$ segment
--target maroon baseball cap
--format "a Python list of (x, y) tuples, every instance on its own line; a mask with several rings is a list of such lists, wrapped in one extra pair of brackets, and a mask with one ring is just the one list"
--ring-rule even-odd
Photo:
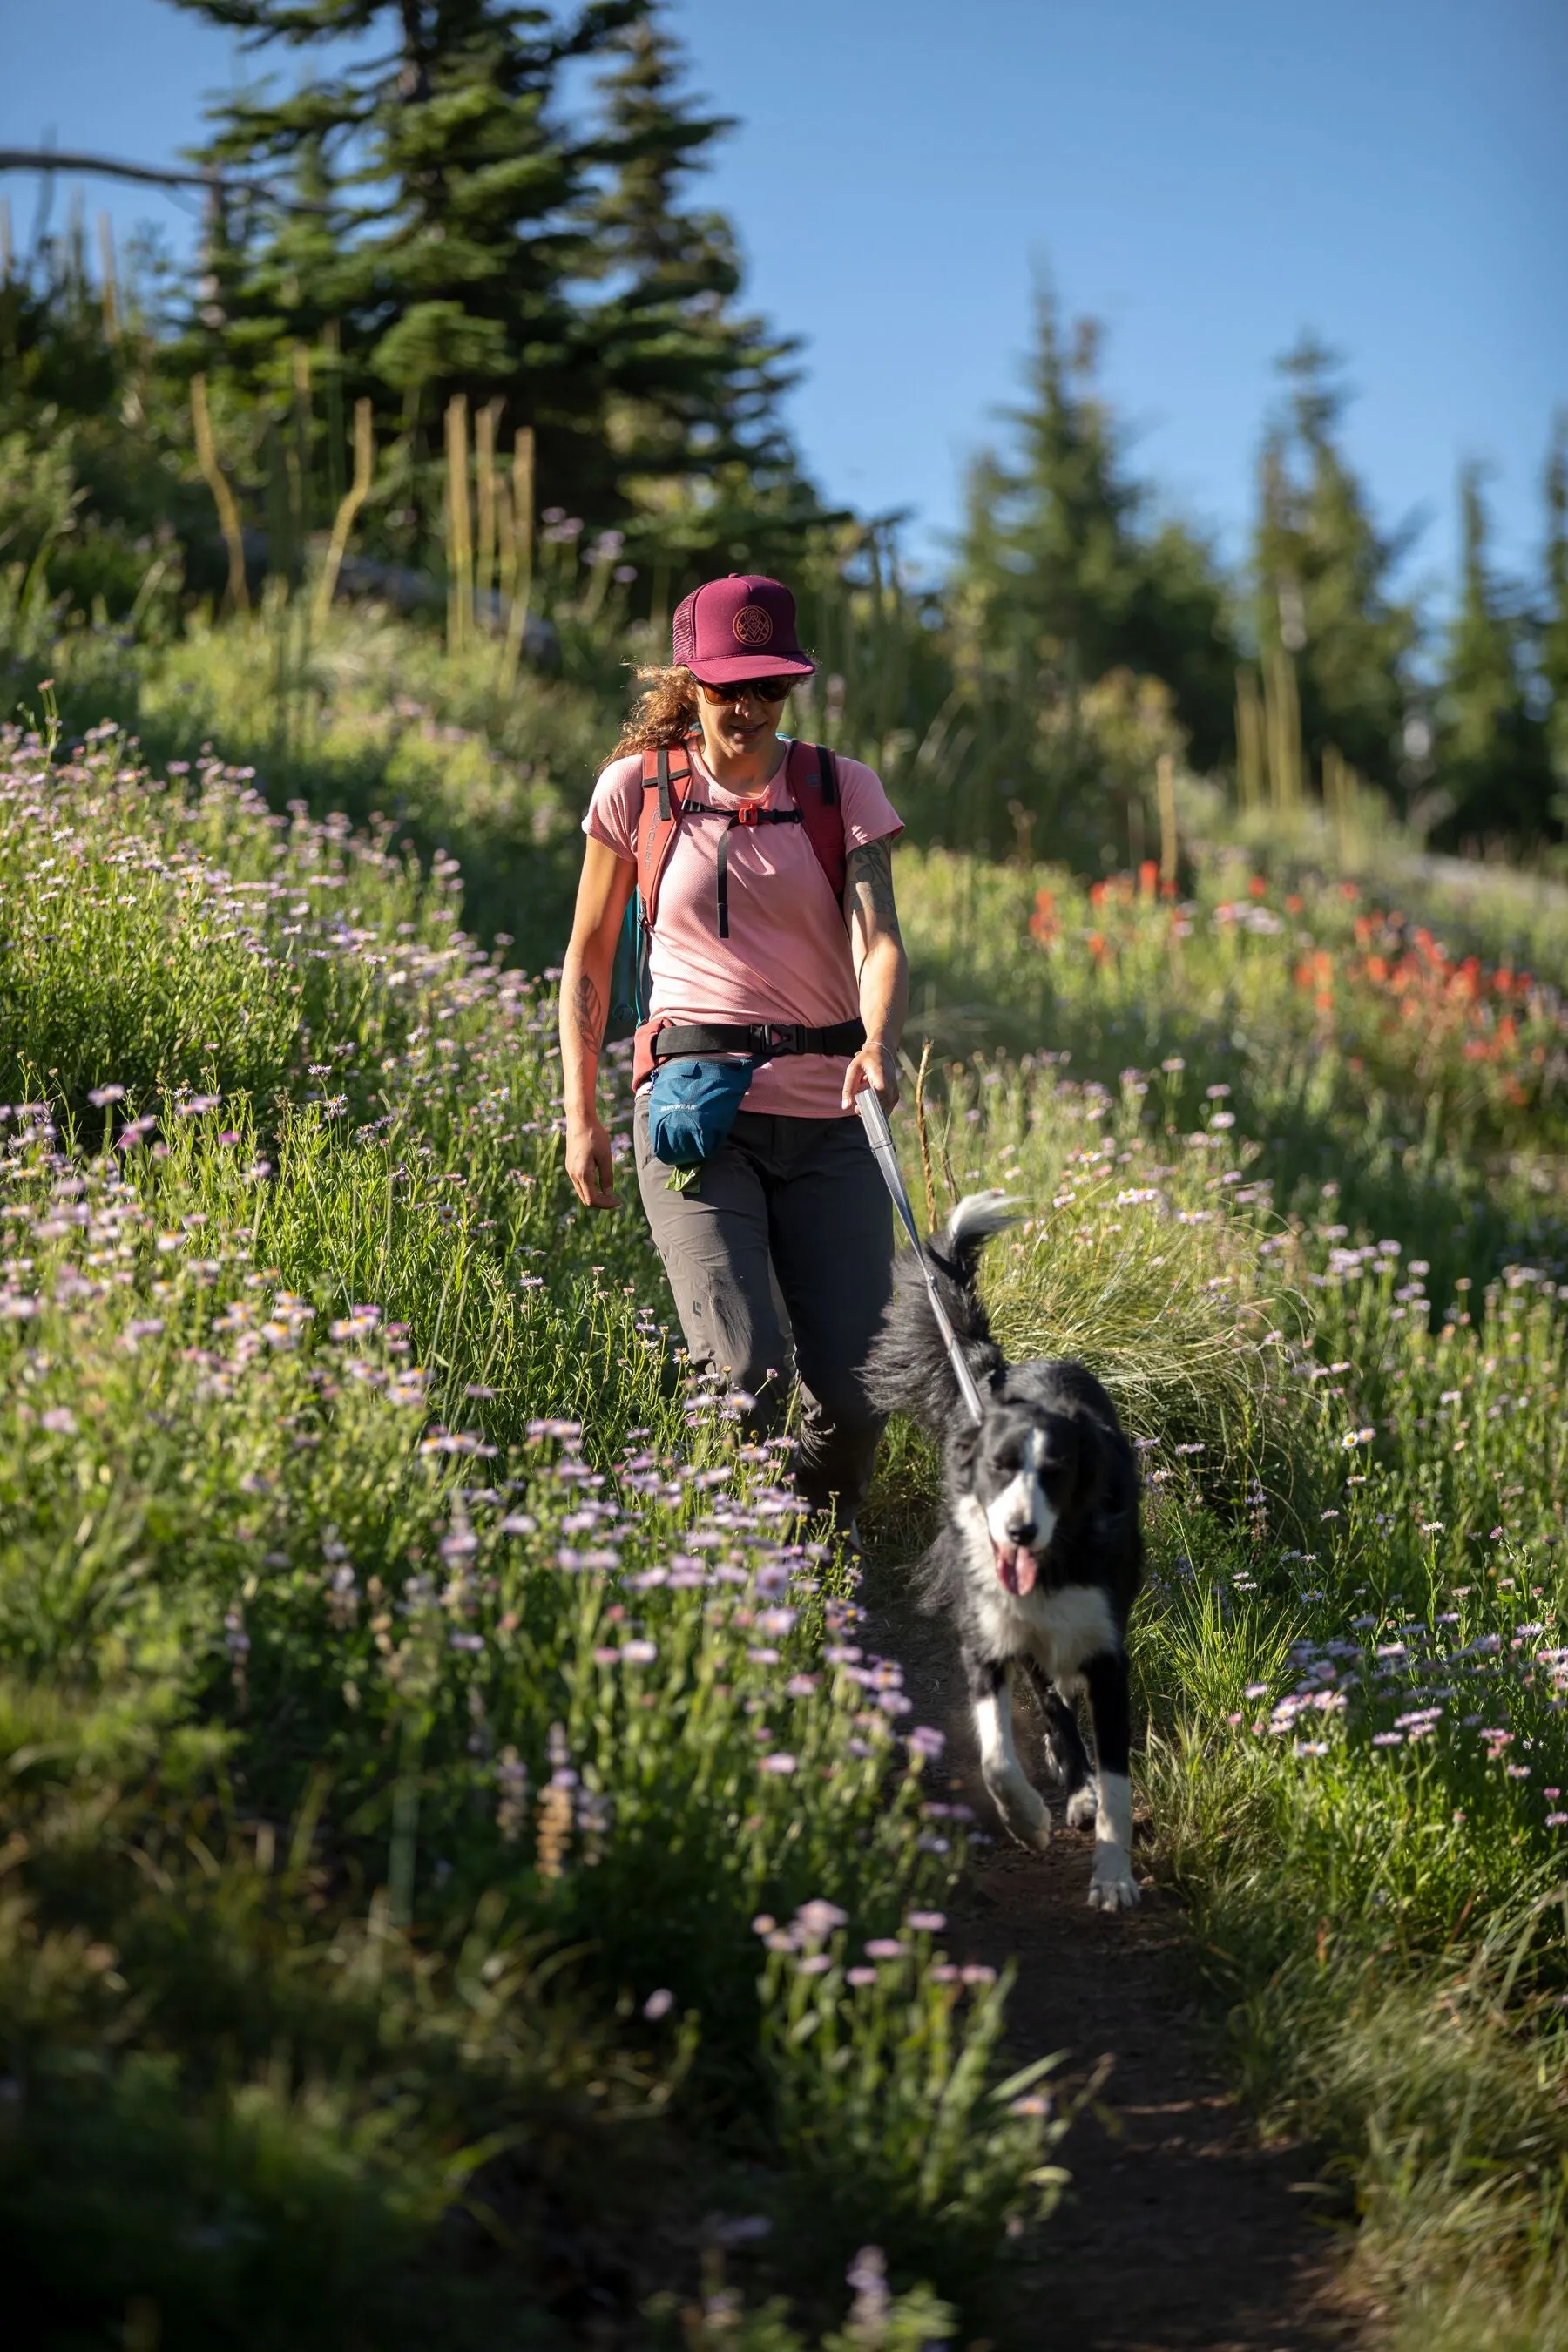
[(806, 677), (816, 667), (798, 646), (795, 599), (787, 586), (761, 575), (731, 575), (702, 584), (682, 601), (672, 618), (672, 659), (707, 685), (726, 685), (754, 677)]

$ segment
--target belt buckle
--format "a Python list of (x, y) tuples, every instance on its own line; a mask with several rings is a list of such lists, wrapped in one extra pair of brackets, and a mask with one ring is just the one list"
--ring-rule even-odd
[(802, 1049), (803, 1024), (769, 1024), (765, 1031), (766, 1043), (771, 1050), (799, 1053)]

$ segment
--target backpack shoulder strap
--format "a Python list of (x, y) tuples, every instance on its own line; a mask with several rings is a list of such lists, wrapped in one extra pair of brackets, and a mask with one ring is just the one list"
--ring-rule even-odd
[(837, 901), (842, 903), (847, 877), (847, 845), (835, 754), (828, 747), (793, 741), (785, 764), (785, 782), (799, 812), (807, 836)]
[(679, 819), (691, 785), (691, 761), (684, 745), (647, 750), (642, 754), (643, 805), (637, 834), (637, 884), (645, 924), (651, 928), (656, 919), (658, 890), (679, 830)]

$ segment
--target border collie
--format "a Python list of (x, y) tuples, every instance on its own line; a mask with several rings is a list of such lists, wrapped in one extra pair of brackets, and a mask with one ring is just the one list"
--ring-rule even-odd
[[(1142, 1563), (1137, 1464), (1108, 1394), (1079, 1363), (1042, 1360), (1009, 1367), (994, 1339), (974, 1281), (979, 1254), (987, 1240), (1014, 1222), (1017, 1210), (1002, 1192), (966, 1196), (924, 1253), (981, 1395), (984, 1417), (977, 1427), (966, 1411), (912, 1251), (900, 1255), (894, 1293), (866, 1370), (874, 1402), (911, 1415), (943, 1449), (945, 1522), (918, 1570), (925, 1606), (955, 1617), (986, 1787), (1008, 1832), (1023, 1844), (1043, 1851), (1051, 1835), (1047, 1807), (1017, 1760), (1011, 1712), (1015, 1670), (1023, 1668), (1041, 1703), (1049, 1769), (1066, 1791), (1068, 1824), (1095, 1827), (1096, 1849), (1088, 1903), (1108, 1911), (1133, 1906), (1139, 1895), (1131, 1856), (1130, 1712), (1126, 1628)], [(1087, 1689), (1097, 1769), (1092, 1774), (1076, 1717), (1076, 1700)]]

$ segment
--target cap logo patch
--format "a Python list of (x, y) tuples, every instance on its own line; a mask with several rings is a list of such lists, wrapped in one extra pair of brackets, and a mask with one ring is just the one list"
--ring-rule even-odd
[(748, 604), (739, 608), (734, 614), (731, 626), (734, 636), (741, 645), (749, 648), (760, 648), (768, 645), (773, 633), (773, 619), (764, 607), (753, 604)]

